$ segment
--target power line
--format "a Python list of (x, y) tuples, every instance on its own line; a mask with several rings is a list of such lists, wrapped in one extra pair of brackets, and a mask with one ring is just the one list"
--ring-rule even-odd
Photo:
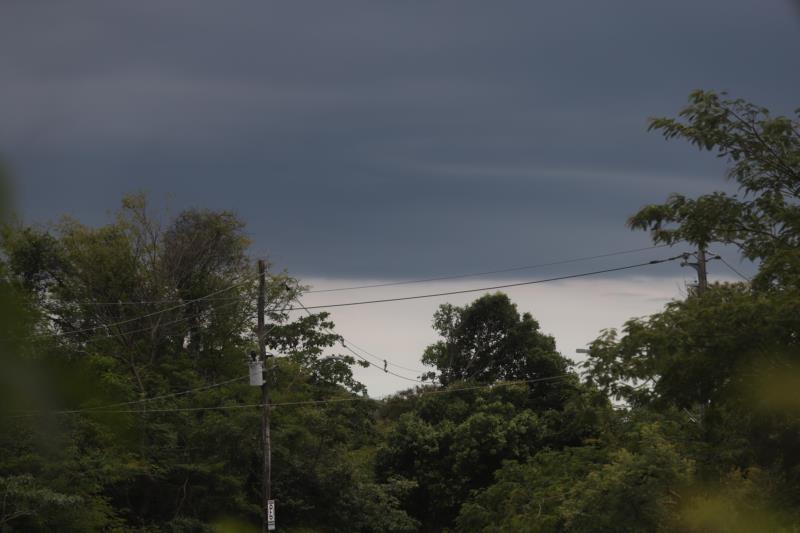
[[(110, 333), (93, 337), (85, 341), (86, 344), (117, 337), (121, 335), (129, 335), (143, 332), (150, 331), (154, 328), (148, 327), (136, 329), (122, 332), (121, 334), (116, 334)], [(189, 315), (168, 322), (157, 324), (159, 328), (187, 321), (200, 316), (206, 313), (206, 311), (201, 311), (196, 313)], [(238, 300), (217, 306), (212, 309), (216, 312), (224, 308), (233, 306), (241, 302)]]
[[(311, 315), (310, 309), (359, 305), (417, 299), (466, 293), (528, 285), (587, 276), (635, 268), (657, 264), (674, 260), (683, 257), (679, 255), (669, 258), (616, 268), (540, 280), (473, 289), (431, 294), (366, 301), (314, 306), (306, 306), (295, 296), (295, 300), (307, 314)], [(389, 364), (388, 359), (383, 359), (370, 353), (347, 340), (344, 336), (340, 335), (343, 340), (343, 347), (360, 359), (377, 368), (387, 373), (408, 381), (422, 382), (421, 380), (409, 378), (383, 368), (371, 362), (350, 348), (347, 343), (351, 344), (365, 353), (380, 361), (385, 361)], [(415, 372), (418, 370), (407, 368), (391, 363), (393, 366)], [(298, 308), (291, 307), (286, 310), (298, 310)]]
[[(682, 258), (682, 254), (673, 257), (625, 266), (582, 273), (530, 281), (484, 287), (478, 288), (427, 294), (410, 296), (330, 304), (302, 307), (305, 310), (362, 305), (430, 298), (478, 292), (499, 289), (531, 285), (578, 278), (650, 266)], [(286, 310), (292, 311), (302, 309), (291, 307)]]
[[(115, 403), (102, 406), (97, 406), (74, 411), (76, 412), (103, 410), (119, 406), (132, 405), (175, 397), (215, 388), (248, 378), (249, 373), (229, 380), (183, 391), (174, 393), (170, 393), (162, 395), (124, 402)], [(276, 328), (279, 324), (275, 323), (264, 333), (267, 334)], [(163, 325), (167, 325), (189, 319), (190, 317), (183, 318)], [(223, 307), (228, 306), (238, 302), (232, 302), (219, 307), (215, 309)], [(100, 340), (107, 337), (102, 337), (98, 339), (92, 339), (86, 342), (91, 342), (95, 340)], [(136, 329), (132, 332), (125, 332), (130, 333), (136, 332)]]
[(200, 387), (185, 390), (180, 392), (172, 393), (136, 400), (92, 408), (92, 410), (102, 410), (123, 405), (131, 405), (166, 399), (191, 394), (197, 392), (209, 390), (243, 380), (249, 376), (249, 374), (240, 376), (224, 381)]
[[(343, 336), (339, 335), (342, 339), (342, 346), (347, 350), (358, 358), (372, 366), (377, 368), (386, 373), (405, 380), (419, 383), (423, 383), (423, 381), (415, 378), (410, 378), (385, 369), (373, 363), (348, 346), (347, 341)], [(299, 297), (295, 296), (294, 299), (298, 304), (309, 316), (313, 315), (308, 308), (300, 301)], [(335, 333), (331, 330), (332, 333)]]
[[(629, 254), (658, 249), (671, 246), (667, 244), (612, 252), (590, 256), (586, 256), (549, 262), (488, 271), (468, 273), (393, 282), (331, 288), (306, 291), (306, 294), (348, 291), (353, 290), (405, 285), (447, 280), (460, 279), (534, 269), (586, 261)], [(80, 301), (72, 302), (80, 305), (104, 305), (108, 306), (125, 305), (148, 305), (181, 302), (186, 302), (185, 299), (171, 299), (128, 301), (108, 301), (104, 302), (90, 301)], [(239, 297), (230, 297), (214, 298), (204, 297), (203, 300), (232, 300), (239, 299)]]
[(334, 292), (394, 286), (458, 279), (513, 272), (567, 264), (640, 252), (662, 248), (671, 246), (667, 244), (653, 246), (633, 249), (563, 260), (552, 262), (508, 268), (496, 270), (427, 278), (394, 282), (371, 284), (306, 291), (306, 294)]
[[(419, 392), (419, 397), (428, 395), (447, 394), (457, 392), (484, 389), (498, 387), (554, 381), (573, 376), (575, 374), (563, 374), (561, 375), (525, 380), (502, 381), (489, 384), (453, 388), (449, 389), (425, 390)], [(272, 407), (280, 407), (306, 405), (312, 405), (343, 402), (371, 400), (372, 401), (384, 401), (387, 397), (380, 398), (364, 397), (352, 397), (350, 398), (337, 398), (321, 400), (305, 400), (290, 402), (272, 403)]]
[(133, 405), (175, 397), (216, 388), (235, 382), (240, 381), (248, 377), (248, 375), (243, 375), (229, 380), (191, 389), (188, 389), (180, 392), (172, 393), (125, 402), (121, 402), (102, 406), (90, 407), (71, 411), (74, 412), (102, 412), (115, 407)]
[[(683, 256), (679, 256), (609, 269), (532, 281), (486, 287), (447, 292), (386, 299), (335, 304), (307, 307), (296, 297), (294, 298), (300, 306), (299, 308), (285, 306), (282, 311), (302, 309), (311, 316), (310, 309), (347, 306), (417, 299), (468, 293), (505, 288), (529, 285), (588, 276), (625, 270), (662, 263), (674, 260)], [(232, 289), (245, 283), (246, 281), (209, 294), (204, 297), (189, 301), (177, 306), (124, 321), (99, 326), (65, 333), (78, 333), (82, 331), (89, 331), (105, 327), (110, 327), (120, 325), (182, 307), (196, 301), (202, 300), (208, 297), (221, 292)], [(385, 372), (405, 380), (422, 383), (421, 380), (410, 378), (384, 369), (366, 359), (347, 345), (345, 342), (350, 342), (343, 338), (343, 347), (358, 358), (377, 368)], [(162, 397), (153, 397), (155, 398), (146, 399), (118, 404), (113, 404), (104, 408), (98, 407), (87, 409), (95, 412), (112, 412), (106, 408), (121, 405), (129, 405), (146, 401), (151, 401)], [(195, 390), (192, 390), (164, 395), (164, 397), (176, 396), (183, 394), (187, 394)], [(206, 408), (182, 408), (176, 410), (197, 410)], [(360, 348), (359, 349), (379, 360), (379, 358)], [(82, 412), (87, 410), (64, 411), (67, 412)], [(215, 384), (207, 388), (212, 388), (222, 384)], [(150, 412), (157, 412), (166, 410), (150, 410)], [(529, 382), (530, 381), (522, 381), (518, 383)], [(196, 390), (202, 390), (202, 388)]]
[[(88, 413), (92, 414), (97, 413), (128, 413), (141, 412), (143, 411), (125, 410), (113, 410), (114, 407), (129, 406), (147, 402), (185, 395), (226, 385), (246, 378), (249, 375), (244, 375), (225, 381), (205, 386), (174, 393), (125, 402), (121, 402), (102, 406), (89, 407), (77, 409), (54, 411), (49, 413), (31, 412), (15, 415), (14, 418), (34, 416), (37, 414), (51, 414), (55, 415)], [(169, 409), (162, 409), (148, 410), (145, 412), (159, 412), (189, 410), (194, 410), (189, 408), (173, 408)]]
[(535, 378), (528, 380), (518, 380), (497, 382), (490, 384), (480, 385), (465, 387), (461, 387), (454, 389), (441, 389), (429, 391), (424, 391), (419, 395), (442, 394), (458, 391), (471, 390), (521, 384), (529, 384), (542, 382), (553, 381), (574, 376), (574, 374), (563, 374), (559, 375), (540, 378)]
[(344, 341), (341, 345), (347, 350), (358, 358), (364, 361), (370, 365), (386, 373), (405, 380), (408, 381), (420, 383), (423, 383), (423, 381), (415, 378), (410, 378), (386, 369), (380, 367), (380, 366), (373, 363), (359, 354), (359, 353), (350, 348)]
[[(423, 390), (419, 392), (419, 397), (438, 394), (445, 394), (466, 391), (525, 384), (533, 384), (543, 382), (554, 381), (574, 376), (574, 374), (563, 374), (554, 376), (524, 380), (502, 381), (487, 384), (455, 388), (432, 390)], [(289, 402), (270, 403), (270, 408), (309, 405), (321, 405), (333, 403), (360, 401), (383, 401), (388, 397), (376, 398), (365, 396), (355, 396), (344, 398), (332, 398), (320, 400), (304, 400)], [(253, 404), (239, 404), (215, 406), (151, 409), (145, 412), (149, 413), (186, 412), (209, 411), (219, 411), (252, 408), (264, 408), (263, 402)], [(47, 413), (28, 413), (21, 416), (33, 416), (37, 414), (55, 415), (88, 413), (93, 414), (142, 414), (140, 410), (98, 410), (94, 411), (82, 410), (69, 410), (67, 411), (54, 411)]]
[(147, 314), (116, 322), (108, 324), (102, 324), (95, 326), (69, 331), (35, 335), (32, 337), (62, 337), (68, 335), (93, 331), (103, 328), (109, 328), (126, 324), (161, 314), (181, 308), (196, 302), (204, 300), (211, 296), (234, 289), (249, 282), (253, 275), (246, 278), (246, 280), (213, 292), (201, 297), (194, 299), (185, 301), (181, 304)]
[[(85, 345), (99, 342), (104, 340), (118, 337), (122, 335), (129, 335), (144, 332), (151, 331), (153, 327), (147, 327), (125, 331), (119, 334), (110, 333), (98, 336), (94, 336), (81, 342)], [(190, 320), (206, 313), (206, 311), (202, 311), (197, 313), (196, 313), (167, 322), (160, 323), (155, 327), (161, 328)], [(216, 312), (222, 309), (238, 304), (238, 299), (237, 301), (217, 306), (212, 309)], [(43, 337), (46, 335), (32, 335), (26, 338), (32, 339), (31, 338)]]
[(417, 369), (405, 367), (392, 362), (387, 359), (383, 359), (375, 355), (363, 348), (358, 346), (350, 340), (346, 338), (342, 335), (339, 335), (351, 346), (380, 362), (386, 362), (388, 366), (392, 366), (406, 371), (424, 373), (429, 371), (427, 370)]
[(744, 280), (748, 282), (749, 282), (753, 281), (751, 279), (740, 272), (726, 261), (724, 258), (717, 254), (716, 258), (720, 259), (724, 265)]
[[(247, 378), (250, 374), (246, 374), (229, 380), (173, 393), (124, 402), (67, 411), (63, 411), (64, 413), (75, 412), (73, 413), (86, 412), (104, 412), (113, 407), (132, 405), (175, 397), (220, 387)], [(269, 328), (265, 334), (275, 329), (279, 325), (276, 323)]]
[[(182, 322), (187, 321), (200, 316), (206, 314), (207, 310), (205, 310), (168, 322), (157, 325), (160, 327), (171, 325)], [(220, 310), (226, 308), (236, 305), (244, 300), (237, 298), (225, 304), (222, 304), (212, 308), (215, 312)], [(89, 343), (108, 338), (113, 338), (119, 336), (116, 334), (108, 334), (98, 337), (94, 337), (84, 342)], [(148, 327), (123, 332), (126, 335), (148, 331), (149, 331), (153, 328)], [(277, 305), (268, 310), (271, 314), (277, 309)], [(279, 324), (275, 323), (268, 331), (272, 331)], [(279, 311), (282, 313), (287, 310), (287, 305)]]
[[(187, 302), (187, 300), (179, 298), (172, 298), (174, 299), (150, 300), (126, 301), (110, 301), (102, 302), (87, 300), (81, 300), (69, 302), (79, 305), (117, 306), (118, 305), (149, 305), (170, 303), (183, 302)], [(241, 300), (241, 297), (222, 297), (218, 298), (203, 298), (204, 301), (220, 301)]]

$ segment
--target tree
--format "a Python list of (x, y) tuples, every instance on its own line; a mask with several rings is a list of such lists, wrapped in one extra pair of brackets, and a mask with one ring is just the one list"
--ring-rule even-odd
[(691, 199), (679, 194), (672, 195), (664, 204), (650, 205), (639, 210), (628, 222), (632, 228), (650, 230), (655, 242), (672, 244), (684, 240), (703, 248), (713, 242), (736, 245), (747, 259), (762, 261), (757, 283), (761, 287), (795, 284), (800, 280), (800, 109), (796, 110), (796, 118), (773, 117), (766, 108), (756, 106), (740, 99), (732, 100), (713, 92), (697, 91), (690, 95), (690, 104), (679, 113), (680, 119), (663, 118), (651, 119), (650, 128), (661, 131), (667, 139), (680, 137), (705, 150), (713, 151), (730, 162), (729, 177), (737, 182), (740, 194), (732, 195), (719, 192)]
[(424, 364), (436, 367), (438, 380), (443, 385), (461, 381), (490, 382), (498, 380), (526, 380), (561, 375), (567, 371), (568, 362), (556, 352), (554, 338), (540, 332), (538, 322), (528, 313), (520, 314), (516, 307), (504, 293), (486, 294), (468, 306), (460, 307), (444, 303), (434, 315), (433, 326), (444, 339), (428, 347), (423, 354), (422, 360)]
[[(43, 416), (0, 418), (0, 489), (8, 496), (1, 517), (4, 527), (32, 530), (166, 529), (208, 531), (212, 522), (231, 516), (260, 524), (259, 411), (239, 407), (260, 403), (259, 390), (243, 383), (246, 357), (255, 342), (253, 322), (256, 284), (243, 223), (232, 213), (190, 209), (163, 223), (152, 216), (143, 196), (128, 197), (110, 224), (90, 228), (71, 218), (49, 227), (6, 226), (3, 231), (0, 291), (5, 297), (0, 304), (3, 318), (1, 380), (28, 385), (3, 387), (4, 408), (43, 411), (62, 409), (84, 411), (55, 417), (40, 425)], [(281, 523), (292, 526), (315, 524), (362, 524), (353, 531), (413, 530), (413, 523), (396, 503), (406, 487), (355, 475), (365, 466), (350, 457), (376, 446), (372, 404), (363, 402), (277, 411), (273, 419), (276, 471), (273, 483), (282, 490)], [(333, 398), (348, 399), (365, 388), (352, 377), (352, 358), (341, 355), (326, 356), (340, 340), (325, 312), (293, 320), (284, 309), (303, 288), (285, 274), (272, 274), (268, 286), (269, 347), (284, 356), (276, 358), (272, 394), (278, 403)], [(343, 492), (375, 499), (366, 515), (353, 508), (341, 509), (336, 500), (318, 496)], [(23, 398), (15, 389), (39, 390), (41, 397)]]
[(542, 451), (525, 463), (508, 462), (496, 474), (496, 483), (477, 493), (462, 508), (457, 521), (459, 531), (472, 532), (527, 531), (536, 532), (561, 532), (674, 531), (676, 512), (681, 498), (680, 494), (692, 477), (694, 465), (670, 441), (674, 435), (668, 435), (658, 423), (634, 423), (629, 425), (623, 444), (618, 447), (608, 440), (589, 446)]
[(410, 479), (415, 486), (406, 499), (406, 511), (422, 523), (423, 530), (435, 531), (451, 525), (461, 505), (473, 490), (483, 487), (491, 483), (493, 473), (508, 459), (526, 459), (553, 440), (552, 414), (538, 413), (527, 407), (529, 391), (525, 385), (503, 387), (491, 392), (469, 389), (445, 395), (422, 396), (413, 411), (402, 414), (393, 426), (378, 454), (376, 465), (379, 479)]
[[(707, 291), (667, 305), (663, 311), (647, 318), (628, 321), (621, 332), (608, 331), (592, 344), (585, 366), (588, 382), (627, 402), (630, 409), (657, 413), (680, 412), (698, 429), (690, 437), (690, 450), (700, 482), (692, 489), (700, 495), (685, 502), (686, 523), (699, 528), (727, 522), (720, 506), (748, 499), (728, 492), (743, 490), (754, 492), (750, 478), (742, 480), (742, 472), (757, 472), (764, 502), (759, 503), (756, 515), (766, 509), (782, 524), (793, 522), (800, 501), (796, 496), (800, 481), (800, 420), (795, 388), (800, 380), (800, 308), (800, 130), (797, 120), (771, 116), (768, 111), (739, 100), (726, 100), (711, 92), (693, 92), (690, 105), (681, 112), (681, 119), (654, 119), (650, 127), (662, 131), (667, 138), (682, 137), (731, 161), (730, 176), (741, 186), (737, 196), (719, 192), (691, 199), (675, 194), (664, 204), (644, 207), (628, 221), (634, 229), (650, 229), (654, 242), (671, 244), (684, 240), (703, 248), (715, 242), (737, 245), (744, 257), (761, 262), (754, 283), (712, 284)], [(743, 511), (749, 523), (760, 522)], [(774, 521), (761, 519), (763, 525)]]
[[(556, 352), (553, 338), (541, 333), (537, 322), (527, 313), (521, 316), (505, 294), (485, 295), (464, 308), (444, 304), (434, 316), (434, 326), (445, 339), (427, 348), (422, 361), (437, 367), (440, 381), (447, 389), (448, 395), (420, 387), (415, 393), (403, 393), (387, 402), (382, 413), (393, 423), (384, 444), (378, 451), (376, 466), (379, 480), (406, 478), (415, 484), (404, 499), (406, 511), (419, 521), (423, 531), (437, 531), (453, 526), (460, 508), (473, 492), (492, 484), (494, 473), (508, 460), (525, 462), (543, 449), (578, 445), (600, 433), (609, 409), (608, 399), (589, 388), (579, 385), (577, 376), (570, 374), (568, 362)], [(492, 383), (496, 381), (505, 382), (491, 388), (475, 387), (474, 382)], [(535, 380), (530, 383), (508, 383), (515, 380)]]

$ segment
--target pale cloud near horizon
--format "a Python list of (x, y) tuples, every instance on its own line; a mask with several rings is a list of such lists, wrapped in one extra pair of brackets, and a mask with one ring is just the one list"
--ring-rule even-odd
[[(504, 289), (520, 312), (529, 312), (539, 321), (541, 331), (554, 336), (559, 352), (573, 360), (582, 360), (575, 350), (585, 347), (605, 329), (619, 328), (630, 318), (648, 316), (661, 310), (669, 300), (686, 298), (686, 282), (692, 280), (692, 273), (674, 264), (675, 275), (650, 276), (636, 275), (620, 279), (576, 279), (536, 285)], [(380, 360), (384, 359), (408, 368), (424, 370), (420, 358), (426, 346), (437, 340), (437, 335), (431, 326), (433, 314), (441, 303), (465, 305), (480, 297), (482, 292), (443, 297), (348, 307), (330, 308), (330, 312), (338, 333), (375, 356), (374, 363), (382, 367)], [(312, 293), (303, 298), (304, 305), (312, 306), (338, 302), (397, 297), (511, 283), (528, 279), (483, 279), (479, 281), (449, 281), (333, 293)], [(412, 387), (413, 383), (385, 373), (377, 367), (356, 367), (355, 376), (366, 385), (371, 396), (382, 396)], [(317, 289), (383, 282), (388, 280), (345, 280), (309, 278), (302, 280)], [(415, 373), (389, 366), (391, 371), (414, 378)], [(712, 278), (716, 281), (737, 281), (726, 274)]]

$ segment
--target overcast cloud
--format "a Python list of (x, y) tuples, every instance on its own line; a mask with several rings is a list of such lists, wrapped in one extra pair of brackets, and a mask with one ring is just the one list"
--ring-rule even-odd
[(43, 221), (69, 212), (91, 223), (103, 222), (125, 192), (146, 190), (157, 203), (237, 210), (247, 221), (257, 250), (266, 250), (278, 266), (303, 276), (396, 278), (500, 267), (645, 245), (647, 236), (626, 231), (623, 220), (644, 203), (658, 201), (674, 190), (695, 194), (723, 187), (724, 165), (711, 156), (645, 131), (647, 116), (674, 114), (694, 88), (721, 89), (785, 113), (800, 105), (800, 27), (795, 6), (786, 0), (628, 1), (460, 1), (192, 2), (5, 2), (0, 10), (0, 148), (16, 173), (17, 206), (28, 221)]

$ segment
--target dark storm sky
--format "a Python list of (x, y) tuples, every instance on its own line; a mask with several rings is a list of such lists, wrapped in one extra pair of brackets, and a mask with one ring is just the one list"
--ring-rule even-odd
[(44, 221), (68, 212), (91, 224), (103, 223), (124, 193), (145, 190), (156, 204), (175, 210), (190, 206), (235, 210), (246, 220), (256, 251), (266, 250), (277, 266), (301, 275), (344, 277), (414, 277), (512, 266), (647, 245), (647, 236), (628, 232), (623, 221), (642, 204), (661, 200), (670, 192), (700, 193), (724, 187), (724, 165), (712, 156), (645, 130), (648, 116), (675, 114), (693, 88), (724, 90), (785, 114), (800, 106), (800, 12), (789, 0), (553, 1), (352, 1), (192, 2), (51, 2), (5, 1), (0, 9), (0, 150), (15, 174), (16, 206), (27, 221)]

